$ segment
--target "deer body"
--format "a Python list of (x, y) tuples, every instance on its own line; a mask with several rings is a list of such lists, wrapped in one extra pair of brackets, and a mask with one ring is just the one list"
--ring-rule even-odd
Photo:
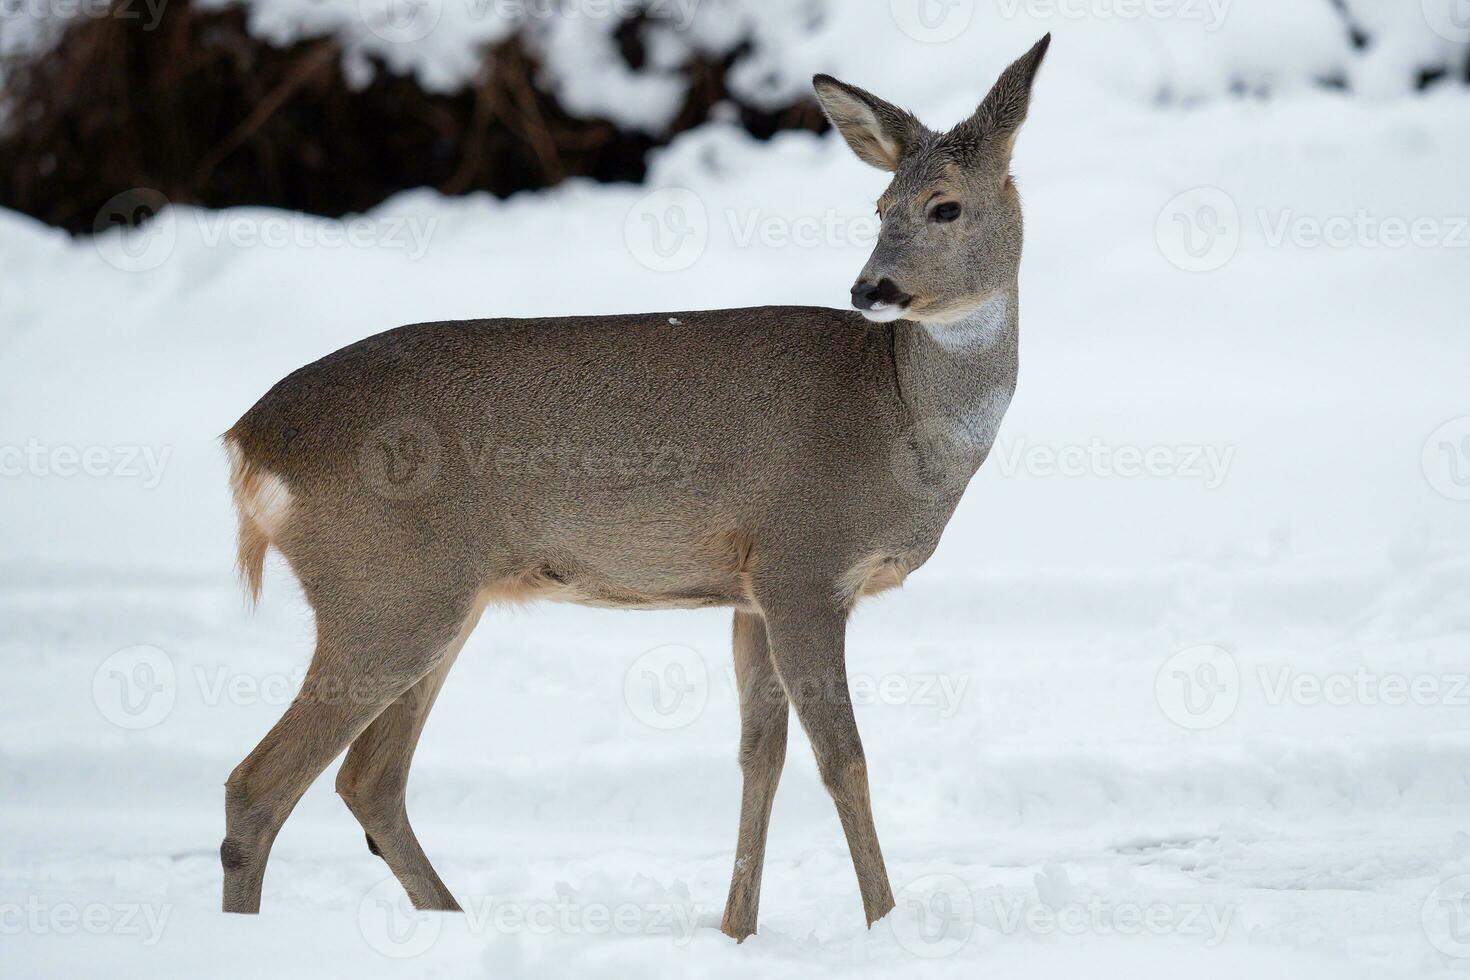
[[(843, 639), (847, 614), (859, 597), (895, 586), (929, 558), (967, 483), (988, 453), (1017, 381), (1019, 212), (999, 230), (999, 258), (987, 281), (929, 319), (882, 316), (923, 301), (879, 272), (863, 314), (816, 308), (772, 307), (682, 313), (418, 324), (376, 335), (308, 365), (279, 382), (225, 436), (241, 530), (240, 568), (256, 594), (267, 545), (285, 555), (317, 617), (318, 648), (298, 699), (227, 782), (224, 908), (256, 912), (270, 843), (303, 791), (337, 754), (350, 747), (336, 787), (419, 908), (458, 908), (411, 833), (404, 805), (408, 767), (426, 716), (460, 648), (488, 603), (548, 599), (622, 608), (733, 607), (736, 674), (741, 694), (743, 795), (735, 870), (723, 928), (738, 939), (754, 932), (767, 823), (785, 749), (788, 706), (799, 714), (843, 823), (869, 923), (894, 905), (869, 805), (866, 770), (844, 676)], [(857, 150), (841, 98), (875, 98), (850, 87), (823, 92), (824, 107)], [(1028, 90), (1044, 44), (1021, 61)], [(894, 245), (881, 239), (870, 268)], [(1014, 196), (1008, 176), (992, 190)], [(934, 182), (932, 159), (917, 178)]]

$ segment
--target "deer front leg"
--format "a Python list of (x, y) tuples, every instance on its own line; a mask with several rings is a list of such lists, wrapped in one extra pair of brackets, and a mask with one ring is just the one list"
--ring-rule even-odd
[(743, 780), (739, 830), (732, 882), (720, 930), (739, 941), (756, 931), (761, 882), (770, 813), (785, 757), (789, 708), (789, 702), (777, 676), (770, 656), (765, 623), (755, 613), (735, 612), (733, 634), (734, 661), (741, 708), (741, 741), (739, 758)]
[(834, 801), (853, 860), (868, 926), (888, 913), (895, 905), (872, 816), (865, 759), (851, 704), (845, 670), (844, 649), (847, 609), (833, 605), (830, 589), (800, 590), (805, 598), (793, 598), (790, 590), (783, 590), (776, 599), (762, 599), (773, 660), (781, 681), (813, 748), (821, 777)]

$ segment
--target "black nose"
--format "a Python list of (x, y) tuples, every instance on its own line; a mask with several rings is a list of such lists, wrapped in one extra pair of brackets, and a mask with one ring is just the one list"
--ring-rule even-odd
[(875, 284), (865, 280), (859, 280), (851, 289), (852, 304), (860, 310), (872, 310), (878, 303), (903, 306), (912, 299), (911, 295), (899, 289), (891, 279), (884, 277)]

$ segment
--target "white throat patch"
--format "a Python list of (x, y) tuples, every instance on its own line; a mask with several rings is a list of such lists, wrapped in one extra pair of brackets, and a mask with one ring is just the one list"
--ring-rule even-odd
[(890, 322), (902, 318), (907, 310), (903, 307), (892, 304), (877, 303), (872, 309), (861, 310), (862, 315), (871, 322)]
[(990, 348), (1003, 336), (1009, 313), (1009, 303), (1005, 294), (997, 292), (993, 294), (974, 310), (955, 320), (944, 322), (925, 321), (923, 326), (934, 340), (948, 349), (981, 351)]

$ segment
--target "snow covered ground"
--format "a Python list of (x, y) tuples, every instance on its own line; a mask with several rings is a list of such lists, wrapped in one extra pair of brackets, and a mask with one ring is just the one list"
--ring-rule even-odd
[[(872, 239), (871, 202), (884, 183), (833, 138), (787, 135), (764, 145), (710, 125), (659, 154), (648, 187), (570, 185), (505, 201), (410, 192), (345, 223), (246, 208), (220, 213), (173, 207), (140, 232), (79, 241), (0, 212), (0, 655), (13, 673), (0, 692), (0, 976), (404, 976), (863, 975), (1383, 977), (1470, 972), (1470, 332), (1465, 331), (1470, 262), (1470, 92), (1459, 86), (1369, 100), (1304, 88), (1277, 99), (1162, 109), (1109, 83), (1103, 49), (1076, 30), (1059, 32), (1014, 163), (1027, 208), (1022, 380), (995, 455), (974, 483), (930, 566), (856, 615), (849, 650), (881, 836), (900, 908), (868, 932), (838, 822), (796, 729), (774, 813), (759, 934), (738, 948), (718, 932), (739, 809), (727, 612), (624, 613), (555, 606), (488, 614), (456, 667), (420, 748), (409, 803), (420, 838), (468, 915), (414, 917), (324, 777), (276, 841), (258, 920), (217, 913), (223, 778), (280, 714), (310, 655), (311, 619), (293, 581), (273, 562), (261, 612), (247, 616), (231, 574), (233, 528), (216, 437), (276, 379), (305, 361), (398, 322), (459, 317), (685, 309), (793, 302), (840, 305)], [(968, 110), (1022, 37), (1009, 21), (996, 39), (977, 23), (921, 63), (911, 40), (882, 40), (892, 58), (835, 58), (850, 77), (946, 126)]]

